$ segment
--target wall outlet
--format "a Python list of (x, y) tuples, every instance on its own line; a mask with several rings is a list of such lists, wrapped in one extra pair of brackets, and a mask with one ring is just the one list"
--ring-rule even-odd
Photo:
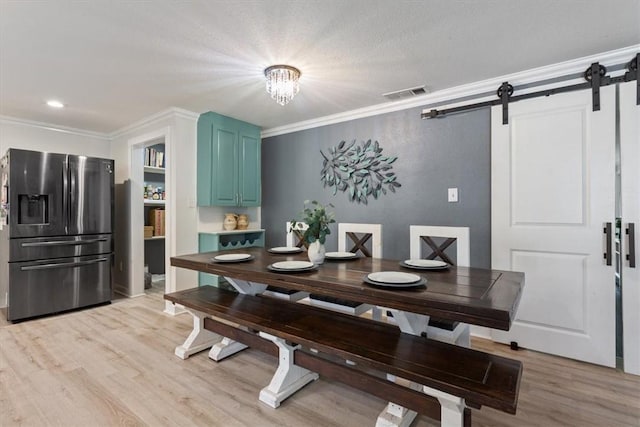
[(456, 188), (448, 188), (448, 202), (458, 202), (458, 189)]

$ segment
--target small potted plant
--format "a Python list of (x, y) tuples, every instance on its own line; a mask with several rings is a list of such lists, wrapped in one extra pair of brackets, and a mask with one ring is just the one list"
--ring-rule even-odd
[(324, 262), (325, 249), (324, 244), (326, 240), (326, 236), (330, 234), (329, 224), (335, 223), (334, 214), (327, 208), (333, 208), (333, 204), (323, 205), (314, 200), (312, 201), (307, 200), (304, 204), (304, 209), (301, 215), (301, 220), (291, 220), (291, 230), (295, 229), (300, 225), (305, 225), (307, 226), (302, 235), (303, 240), (309, 244), (307, 253), (310, 261), (316, 264), (320, 264)]

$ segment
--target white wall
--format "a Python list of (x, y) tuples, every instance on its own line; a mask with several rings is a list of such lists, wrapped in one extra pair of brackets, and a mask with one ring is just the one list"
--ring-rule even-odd
[(108, 136), (74, 129), (62, 130), (33, 123), (5, 117), (0, 117), (0, 155), (4, 155), (7, 149), (16, 148), (39, 151), (44, 151), (68, 154), (83, 155), (91, 157), (110, 157), (110, 142)]
[[(110, 158), (110, 142), (106, 136), (75, 129), (60, 130), (42, 125), (6, 117), (0, 117), (0, 158), (10, 148), (15, 148), (39, 151), (44, 151), (67, 154), (84, 155), (90, 157), (97, 157)], [(0, 283), (0, 307), (6, 307), (7, 283)]]
[[(165, 183), (167, 194), (167, 223), (165, 248), (167, 269), (166, 274), (167, 291), (173, 291), (192, 287), (197, 284), (197, 272), (169, 267), (169, 258), (174, 255), (197, 252), (197, 230), (198, 222), (196, 204), (196, 125), (198, 115), (184, 110), (171, 109), (119, 132), (113, 139), (111, 145), (111, 155), (116, 161), (115, 176), (116, 186), (131, 178), (132, 182), (131, 189), (134, 194), (140, 193), (139, 207), (142, 208), (142, 182), (136, 182), (137, 177), (131, 176), (132, 167), (131, 158), (133, 147), (138, 145), (144, 140), (146, 135), (165, 135), (165, 156), (167, 164)], [(119, 292), (133, 297), (144, 292), (143, 276), (141, 272), (144, 264), (144, 253), (142, 239), (142, 212), (139, 219), (135, 214), (136, 206), (132, 206), (134, 216), (131, 220), (131, 230), (136, 231), (139, 227), (139, 240), (131, 240), (129, 236), (120, 234), (119, 239), (125, 239), (132, 242), (128, 247), (128, 252), (117, 250), (115, 266), (118, 270), (122, 264), (123, 271), (115, 272), (120, 281), (114, 284)]]
[[(261, 229), (261, 207), (219, 207), (213, 206), (211, 207), (198, 207), (198, 232), (207, 232), (223, 230), (223, 226), (224, 214), (229, 213), (244, 214), (248, 215), (249, 223), (249, 229)], [(284, 223), (282, 229), (284, 234)]]

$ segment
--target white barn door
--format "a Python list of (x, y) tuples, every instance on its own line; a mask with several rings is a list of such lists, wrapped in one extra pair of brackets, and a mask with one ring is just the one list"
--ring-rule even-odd
[[(492, 108), (492, 268), (525, 272), (525, 287), (516, 318), (510, 332), (492, 330), (492, 337), (499, 342), (515, 341), (523, 347), (607, 366), (615, 366), (615, 248), (613, 244), (615, 224), (615, 86), (601, 88), (601, 110), (593, 112), (591, 91), (575, 92), (516, 102), (509, 105), (509, 125), (502, 125), (502, 106)], [(607, 238), (611, 244), (610, 265), (604, 259)], [(607, 222), (612, 226), (608, 238), (603, 232)]]
[(620, 84), (620, 153), (621, 175), (621, 224), (622, 228), (621, 239), (621, 251), (622, 255), (621, 266), (623, 333), (623, 346), (624, 372), (640, 375), (640, 266), (638, 237), (640, 233), (640, 106), (636, 106), (636, 81)]

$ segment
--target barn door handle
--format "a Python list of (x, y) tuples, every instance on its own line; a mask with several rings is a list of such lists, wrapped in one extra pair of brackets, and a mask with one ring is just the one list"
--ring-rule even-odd
[(605, 235), (605, 241), (606, 239), (605, 246), (604, 258), (606, 261), (606, 265), (611, 267), (612, 263), (612, 245), (611, 240), (612, 226), (612, 222), (606, 222), (605, 226), (603, 231)]
[(628, 246), (627, 250), (626, 259), (629, 263), (629, 268), (636, 268), (635, 243), (635, 223), (628, 223), (626, 230)]

